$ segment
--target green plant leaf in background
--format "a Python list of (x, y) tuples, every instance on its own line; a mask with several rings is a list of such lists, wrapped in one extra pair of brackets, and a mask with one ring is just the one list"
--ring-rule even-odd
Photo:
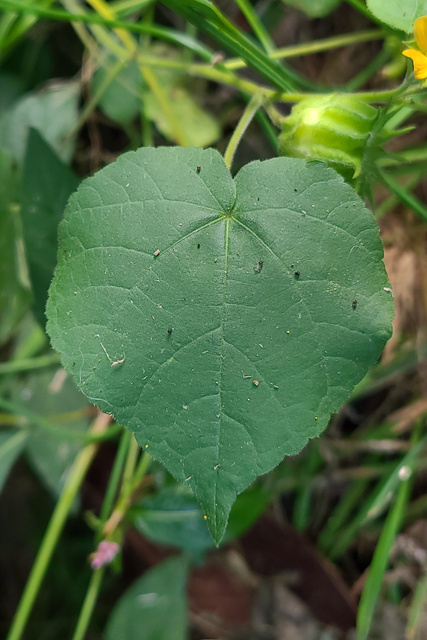
[(79, 181), (72, 171), (60, 160), (43, 138), (36, 130), (30, 129), (23, 170), (21, 192), (21, 214), (26, 252), (34, 296), (34, 313), (43, 328), (45, 324), (45, 308), (48, 290), (57, 260), (57, 243), (58, 225), (70, 194), (77, 188)]
[(310, 18), (319, 18), (324, 17), (331, 13), (341, 2), (341, 0), (282, 0), (285, 4), (301, 10)]
[(22, 269), (22, 262), (19, 258), (23, 256), (22, 238), (20, 243), (18, 208), (17, 203), (17, 184), (18, 180), (16, 168), (12, 159), (0, 149), (0, 345), (4, 343), (10, 336), (18, 320), (22, 317), (30, 298), (30, 294)]
[[(94, 94), (101, 92), (100, 98), (98, 102), (99, 107), (105, 115), (113, 121), (122, 124), (127, 124), (131, 122), (140, 114), (142, 107), (141, 96), (144, 84), (142, 76), (137, 63), (134, 59), (121, 68), (115, 57), (111, 55), (106, 58), (105, 63), (96, 70), (93, 76), (92, 87)], [(119, 71), (113, 76), (118, 68)]]
[[(180, 123), (180, 130), (183, 137), (183, 143), (187, 146), (199, 146), (204, 147), (214, 143), (219, 139), (221, 132), (220, 126), (217, 120), (205, 110), (200, 107), (189, 91), (182, 87), (172, 83), (165, 87), (167, 91), (169, 101), (174, 105), (174, 111)], [(145, 95), (144, 102), (144, 112), (147, 118), (155, 123), (158, 130), (169, 140), (173, 140), (173, 132), (169, 121), (160, 107), (159, 101), (154, 94), (150, 92)]]
[(190, 489), (182, 485), (173, 485), (169, 487), (164, 487), (153, 496), (145, 497), (135, 511), (133, 524), (141, 534), (161, 544), (180, 548), (197, 560), (201, 557), (205, 551), (213, 546), (214, 542), (209, 532), (206, 522), (203, 518), (203, 514)]
[[(161, 489), (153, 496), (145, 497), (133, 512), (133, 524), (140, 533), (158, 543), (179, 548), (197, 562), (202, 558), (204, 552), (213, 547), (214, 543), (200, 507), (188, 486), (175, 484)], [(238, 496), (231, 510), (227, 529), (225, 535), (225, 541), (229, 541), (243, 534), (263, 512), (271, 498), (262, 486), (255, 484)]]
[(74, 150), (75, 137), (70, 135), (77, 123), (78, 115), (79, 87), (76, 82), (69, 82), (50, 87), (41, 92), (28, 94), (21, 98), (6, 111), (0, 118), (0, 147), (9, 153), (16, 162), (23, 163), (29, 129), (33, 128), (39, 131), (64, 163), (70, 163)]
[(417, 18), (427, 14), (427, 0), (367, 0), (367, 5), (369, 9), (378, 19), (395, 29), (408, 33), (412, 33), (414, 22)]
[(189, 484), (204, 509), (212, 535), (220, 542), (234, 498), (258, 476), (270, 470), (287, 455), (298, 453), (310, 438), (318, 435), (379, 355), (391, 331), (392, 302), (382, 261), (382, 248), (373, 216), (338, 174), (321, 163), (307, 163), (302, 159), (280, 158), (247, 164), (233, 180), (218, 151), (186, 148), (145, 148), (126, 154), (82, 184), (70, 200), (60, 230), (59, 261), (47, 305), (48, 331), (65, 367), (91, 400), (135, 433), (136, 439), (179, 480)]
[(16, 382), (13, 388), (13, 398), (26, 410), (40, 417), (46, 425), (51, 425), (51, 429), (45, 429), (29, 420), (28, 436), (25, 453), (31, 465), (47, 489), (57, 498), (66, 484), (68, 472), (78, 453), (84, 445), (83, 440), (89, 423), (88, 404), (85, 397), (76, 387), (71, 376), (67, 375), (64, 370), (60, 369), (54, 373), (46, 371), (30, 375)]
[[(93, 78), (93, 88), (95, 96), (97, 91), (102, 92), (98, 104), (101, 110), (112, 120), (120, 124), (131, 123), (142, 110), (148, 120), (152, 121), (163, 136), (170, 141), (174, 141), (175, 132), (158, 96), (150, 90), (143, 78), (137, 63), (133, 60), (123, 66), (110, 81), (111, 74), (121, 66), (110, 55), (104, 65), (97, 70)], [(204, 81), (192, 79), (191, 90), (187, 88), (185, 75), (175, 70), (156, 69), (156, 80), (161, 86), (166, 98), (172, 106), (178, 122), (183, 146), (208, 146), (216, 142), (221, 134), (221, 128), (216, 118), (200, 106), (197, 100), (198, 88), (204, 87)], [(172, 60), (184, 59), (180, 51), (164, 44), (155, 44), (145, 51)]]
[(121, 598), (114, 608), (108, 621), (106, 629), (106, 640), (187, 640), (187, 601), (186, 592), (187, 566), (185, 561), (180, 557), (173, 557), (163, 562), (147, 572), (139, 579), (133, 583)]
[(18, 431), (0, 431), (0, 492), (1, 492), (8, 475), (14, 463), (24, 448), (27, 435), (25, 431), (20, 430)]

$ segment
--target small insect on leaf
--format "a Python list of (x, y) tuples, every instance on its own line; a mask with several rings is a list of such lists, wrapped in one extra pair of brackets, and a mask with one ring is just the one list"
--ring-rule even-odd
[(352, 305), (353, 308), (355, 309), (357, 306), (357, 300), (353, 300)]
[(260, 273), (263, 267), (263, 261), (259, 261), (257, 265), (254, 266), (254, 270), (256, 273)]
[(158, 249), (154, 251), (154, 256), (157, 257), (160, 253), (160, 249)]
[(200, 174), (201, 168), (201, 167), (199, 164), (196, 169), (198, 174), (199, 172)]
[(295, 271), (294, 274), (297, 278), (298, 277), (300, 276), (300, 271)]
[(168, 334), (170, 334), (174, 331), (173, 330), (172, 328), (168, 328), (167, 331)]
[(259, 381), (257, 380), (253, 380), (253, 385), (257, 387), (259, 386)]

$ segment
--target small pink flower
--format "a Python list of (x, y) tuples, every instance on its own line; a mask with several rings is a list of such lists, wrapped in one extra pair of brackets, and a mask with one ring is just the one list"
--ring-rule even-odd
[(120, 549), (119, 545), (115, 542), (103, 540), (99, 544), (96, 551), (91, 556), (91, 565), (92, 569), (96, 570), (112, 562), (118, 553)]

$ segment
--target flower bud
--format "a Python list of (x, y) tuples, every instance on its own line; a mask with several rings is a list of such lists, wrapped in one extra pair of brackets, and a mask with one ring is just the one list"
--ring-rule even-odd
[(360, 171), (364, 152), (372, 129), (378, 116), (377, 109), (356, 97), (343, 94), (328, 94), (328, 95), (305, 99), (293, 107), (291, 114), (282, 121), (283, 130), (279, 138), (279, 155), (284, 155), (304, 158), (308, 160), (323, 160), (347, 177), (356, 177)]

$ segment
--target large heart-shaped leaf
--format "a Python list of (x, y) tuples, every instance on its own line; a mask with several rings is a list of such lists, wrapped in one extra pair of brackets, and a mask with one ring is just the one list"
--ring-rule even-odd
[(289, 454), (294, 454), (323, 429), (371, 364), (375, 363), (390, 332), (392, 304), (382, 260), (382, 248), (373, 216), (339, 175), (321, 163), (306, 164), (302, 159), (280, 158), (247, 164), (233, 180), (218, 151), (176, 148), (145, 148), (126, 154), (83, 183), (70, 200), (60, 230), (59, 264), (50, 290), (48, 330), (55, 348), (62, 354), (63, 364), (91, 400), (134, 432), (137, 439), (180, 480), (189, 483), (203, 507), (213, 536), (220, 541), (235, 495)]

